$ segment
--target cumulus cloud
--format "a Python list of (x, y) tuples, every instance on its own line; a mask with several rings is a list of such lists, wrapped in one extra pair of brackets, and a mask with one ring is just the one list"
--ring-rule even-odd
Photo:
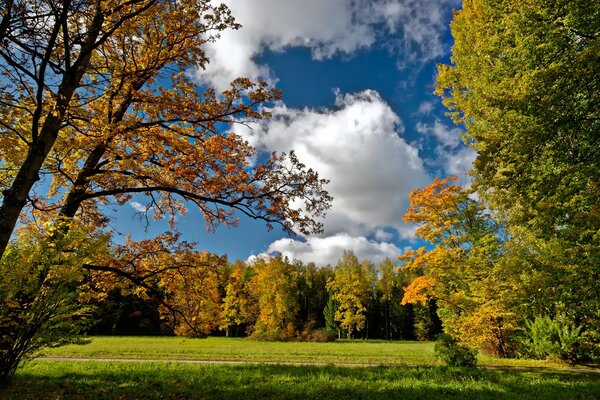
[(206, 70), (197, 72), (200, 79), (222, 90), (235, 78), (241, 76), (257, 79), (275, 80), (267, 66), (256, 63), (256, 58), (265, 50), (281, 51), (290, 47), (310, 48), (314, 59), (329, 58), (337, 54), (351, 55), (358, 50), (370, 47), (377, 42), (395, 52), (403, 63), (430, 60), (444, 54), (442, 35), (447, 26), (446, 17), (457, 0), (252, 0), (244, 1), (224, 0), (242, 27), (239, 31), (223, 31), (219, 40), (207, 47), (207, 54), (211, 60)]
[(266, 151), (287, 151), (294, 150), (302, 162), (319, 172), (320, 176), (331, 180), (327, 188), (334, 199), (324, 224), (325, 235), (329, 236), (344, 233), (357, 237), (364, 236), (371, 237), (384, 227), (393, 228), (401, 239), (413, 238), (414, 229), (404, 224), (401, 218), (408, 205), (408, 194), (413, 189), (428, 183), (429, 179), (417, 149), (400, 137), (404, 130), (401, 120), (374, 90), (352, 94), (338, 94), (335, 109), (293, 109), (281, 104), (272, 110), (273, 118), (251, 131), (239, 126), (238, 132), (253, 145)]
[(272, 243), (268, 248), (265, 254), (271, 254), (278, 252), (292, 260), (295, 259), (306, 263), (311, 261), (319, 265), (335, 265), (342, 256), (344, 251), (352, 250), (359, 260), (368, 259), (376, 263), (380, 263), (383, 259), (388, 258), (394, 259), (398, 256), (402, 254), (402, 250), (393, 244), (384, 242), (372, 241), (364, 237), (355, 237), (345, 234), (338, 234), (331, 236), (322, 238), (314, 237), (309, 238), (303, 241), (291, 239), (280, 239)]

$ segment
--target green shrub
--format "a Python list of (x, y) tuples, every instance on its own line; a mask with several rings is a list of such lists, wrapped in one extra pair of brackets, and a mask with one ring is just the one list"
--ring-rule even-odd
[(581, 327), (575, 325), (570, 321), (563, 317), (553, 319), (547, 316), (537, 316), (532, 320), (527, 320), (519, 342), (522, 356), (537, 359), (554, 359), (572, 363), (576, 361), (579, 348), (582, 340), (581, 331)]
[(449, 366), (466, 367), (475, 367), (477, 360), (477, 350), (473, 349), (462, 343), (461, 343), (451, 336), (447, 334), (441, 334), (435, 344), (434, 351), (437, 358)]

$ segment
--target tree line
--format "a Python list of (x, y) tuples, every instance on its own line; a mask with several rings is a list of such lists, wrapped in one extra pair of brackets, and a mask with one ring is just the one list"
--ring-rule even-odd
[(325, 341), (341, 338), (355, 339), (420, 340), (432, 340), (441, 330), (434, 300), (423, 304), (401, 304), (405, 288), (415, 275), (407, 269), (399, 271), (395, 260), (385, 259), (378, 266), (368, 260), (359, 260), (350, 250), (335, 265), (318, 266), (314, 263), (304, 263), (277, 255), (272, 257), (259, 257), (250, 262), (227, 263), (225, 258), (214, 258), (212, 262), (197, 263), (192, 274), (181, 275), (177, 283), (169, 282), (169, 289), (163, 288), (162, 293), (177, 310), (174, 314), (161, 307), (159, 299), (148, 296), (140, 297), (121, 290), (114, 291), (97, 304), (97, 322), (89, 332), (100, 334), (170, 334), (189, 336), (222, 335), (227, 336), (245, 336), (259, 340), (282, 340)]

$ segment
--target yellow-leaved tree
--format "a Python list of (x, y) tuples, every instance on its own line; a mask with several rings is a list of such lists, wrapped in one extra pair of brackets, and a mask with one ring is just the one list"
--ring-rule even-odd
[(403, 217), (405, 221), (419, 224), (416, 235), (428, 242), (429, 246), (409, 251), (398, 258), (404, 262), (403, 266), (419, 275), (406, 287), (402, 303), (423, 303), (432, 298), (437, 300), (439, 315), (447, 332), (475, 347), (502, 356), (509, 356), (513, 350), (515, 332), (522, 317), (522, 308), (518, 305), (525, 289), (521, 279), (525, 271), (525, 264), (507, 254), (510, 250), (510, 242), (504, 237), (500, 226), (494, 222), (487, 210), (469, 196), (473, 193), (454, 184), (456, 176), (444, 179), (436, 179), (428, 187), (411, 191), (409, 211)]

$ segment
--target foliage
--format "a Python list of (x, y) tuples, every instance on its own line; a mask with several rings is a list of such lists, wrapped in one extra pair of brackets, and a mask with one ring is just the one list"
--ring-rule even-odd
[(337, 309), (337, 305), (331, 296), (330, 296), (323, 311), (325, 322), (325, 328), (329, 333), (334, 335), (339, 332), (339, 327), (335, 319)]
[(258, 259), (252, 264), (255, 273), (250, 283), (250, 291), (256, 301), (258, 309), (258, 314), (254, 328), (253, 336), (260, 340), (288, 340), (296, 337), (296, 315), (299, 309), (299, 305), (297, 301), (297, 283), (298, 275), (292, 264), (280, 256)]
[(198, 336), (207, 335), (218, 326), (221, 320), (221, 297), (219, 289), (219, 276), (221, 268), (227, 263), (226, 258), (213, 255), (206, 252), (187, 252), (177, 255), (177, 267), (162, 274), (159, 287), (164, 288), (164, 302), (169, 304), (169, 308), (161, 310), (164, 318), (172, 324), (174, 333), (179, 336)]
[(356, 257), (351, 251), (346, 251), (337, 265), (334, 271), (334, 277), (328, 281), (327, 287), (337, 305), (337, 309), (335, 312), (335, 319), (339, 324), (341, 329), (346, 332), (347, 338), (352, 338), (354, 331), (360, 331), (365, 327), (366, 319), (366, 304), (371, 288), (372, 283), (369, 279), (367, 264), (361, 264)]
[[(285, 231), (316, 232), (322, 228), (316, 218), (327, 209), (331, 200), (316, 172), (305, 167), (294, 155), (273, 154), (261, 163), (251, 164), (258, 151), (231, 130), (232, 125), (270, 117), (260, 105), (280, 98), (279, 91), (243, 78), (233, 81), (229, 90), (219, 93), (209, 88), (200, 88), (187, 69), (204, 67), (208, 61), (203, 47), (217, 38), (221, 30), (239, 28), (226, 6), (203, 0), (164, 1), (156, 0), (133, 0), (122, 4), (87, 0), (57, 4), (45, 0), (31, 4), (16, 0), (7, 3), (7, 12), (3, 14), (0, 71), (10, 78), (3, 81), (4, 90), (0, 110), (3, 116), (0, 185), (4, 195), (0, 210), (0, 257), (27, 199), (50, 219), (59, 215), (71, 218), (77, 215), (92, 226), (101, 226), (107, 222), (98, 205), (112, 201), (122, 205), (138, 192), (148, 197), (147, 215), (156, 219), (167, 215), (174, 224), (176, 214), (186, 213), (184, 203), (198, 207), (210, 229), (219, 224), (236, 225), (235, 212), (265, 221), (268, 227), (278, 223)], [(41, 172), (53, 178), (46, 201), (29, 194)], [(24, 32), (32, 36), (24, 41), (18, 36)]]
[(516, 331), (521, 313), (517, 306), (524, 287), (519, 279), (525, 264), (512, 255), (512, 243), (503, 236), (501, 226), (495, 222), (483, 206), (470, 197), (471, 192), (452, 184), (456, 177), (441, 180), (436, 178), (433, 183), (422, 189), (417, 189), (410, 193), (410, 207), (404, 217), (405, 221), (419, 224), (416, 235), (428, 241), (434, 247), (408, 251), (399, 258), (404, 262), (404, 268), (416, 275), (406, 288), (402, 303), (424, 303), (433, 298), (437, 300), (438, 312), (446, 331), (460, 338), (470, 345), (503, 356), (509, 356), (512, 351), (511, 336)]
[(436, 342), (434, 350), (437, 358), (449, 366), (458, 367), (475, 367), (477, 362), (477, 351), (459, 342), (451, 336), (447, 334), (441, 334)]
[(568, 310), (569, 318), (579, 321), (585, 331), (597, 331), (600, 326), (598, 315), (600, 294), (600, 189), (600, 158), (598, 105), (600, 101), (600, 64), (597, 59), (600, 48), (600, 9), (596, 1), (559, 0), (546, 2), (505, 0), (499, 1), (469, 0), (455, 13), (451, 26), (454, 42), (450, 65), (440, 65), (436, 92), (442, 97), (455, 122), (466, 127), (465, 139), (478, 153), (473, 173), (478, 194), (507, 221), (507, 231), (524, 248), (521, 253), (531, 269), (524, 277), (526, 282), (538, 281), (522, 299), (533, 299), (528, 315), (554, 315), (565, 311), (555, 309), (557, 305)]
[(532, 320), (527, 320), (524, 328), (522, 332), (521, 346), (521, 350), (526, 357), (538, 359), (553, 358), (572, 363), (576, 361), (577, 353), (578, 348), (581, 342), (581, 326), (575, 326), (572, 322), (560, 317), (554, 319), (547, 316), (537, 316)]
[(221, 323), (218, 328), (225, 330), (227, 336), (231, 336), (231, 330), (235, 330), (240, 326), (253, 323), (255, 319), (256, 312), (254, 303), (249, 292), (248, 283), (249, 269), (245, 269), (245, 266), (241, 263), (237, 263), (233, 268), (231, 272), (225, 288), (225, 293), (222, 303)]
[(24, 233), (9, 248), (0, 262), (0, 385), (8, 384), (20, 363), (32, 357), (36, 351), (44, 347), (54, 347), (78, 341), (77, 335), (83, 333), (91, 324), (93, 315), (91, 308), (81, 303), (81, 284), (87, 277), (81, 266), (96, 253), (103, 251), (107, 237), (90, 235), (86, 229), (75, 227), (58, 241), (31, 231)]

